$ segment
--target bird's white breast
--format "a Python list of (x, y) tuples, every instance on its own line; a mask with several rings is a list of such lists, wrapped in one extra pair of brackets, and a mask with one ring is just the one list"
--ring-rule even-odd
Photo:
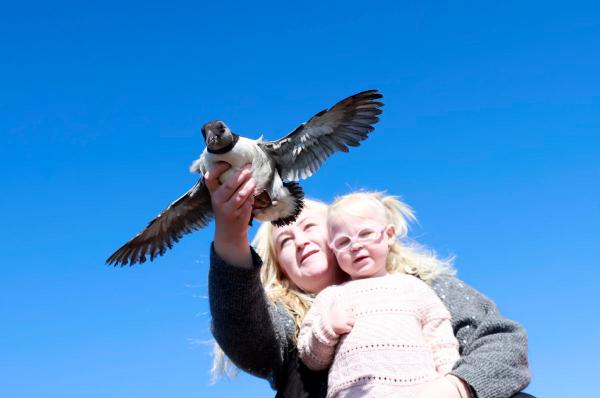
[(216, 163), (223, 161), (233, 166), (220, 176), (221, 183), (226, 180), (234, 173), (241, 169), (245, 164), (250, 163), (253, 165), (253, 174), (259, 186), (263, 184), (265, 179), (269, 179), (272, 172), (270, 167), (263, 166), (271, 166), (272, 161), (267, 156), (257, 145), (257, 141), (248, 139), (244, 137), (239, 137), (238, 141), (232, 150), (223, 154), (216, 154), (210, 153), (205, 149), (200, 158), (191, 166), (191, 171), (197, 171), (203, 174), (207, 171), (212, 169)]

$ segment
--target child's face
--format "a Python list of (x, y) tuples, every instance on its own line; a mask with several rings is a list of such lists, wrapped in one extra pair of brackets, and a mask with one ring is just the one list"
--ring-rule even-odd
[(380, 209), (369, 203), (351, 204), (351, 214), (341, 211), (337, 213), (334, 219), (329, 221), (329, 244), (335, 254), (340, 268), (354, 279), (382, 276), (386, 274), (386, 263), (388, 254), (395, 237), (394, 225), (389, 225), (380, 213)]

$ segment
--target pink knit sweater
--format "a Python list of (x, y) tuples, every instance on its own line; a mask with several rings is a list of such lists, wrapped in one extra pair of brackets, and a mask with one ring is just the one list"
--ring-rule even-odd
[[(355, 280), (325, 289), (317, 296), (302, 325), (298, 340), (299, 355), (305, 364), (314, 371), (330, 367), (328, 383), (328, 397), (415, 397), (425, 384), (448, 373), (459, 356), (458, 343), (453, 334), (448, 311), (432, 289), (418, 278), (403, 274), (395, 274), (382, 277)], [(333, 330), (328, 319), (328, 311), (335, 300), (355, 305), (355, 325), (349, 334), (338, 336)]]

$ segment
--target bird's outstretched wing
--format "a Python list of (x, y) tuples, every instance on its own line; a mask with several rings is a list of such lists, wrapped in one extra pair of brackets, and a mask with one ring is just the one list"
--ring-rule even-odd
[(184, 235), (198, 229), (205, 227), (213, 217), (210, 194), (202, 178), (187, 192), (171, 204), (149, 223), (150, 224), (108, 258), (106, 262), (113, 265), (122, 265), (140, 263), (144, 263), (148, 254), (151, 262), (157, 256), (161, 255)]
[(287, 180), (296, 180), (308, 178), (315, 172), (331, 154), (337, 151), (348, 152), (348, 146), (358, 146), (361, 140), (365, 140), (370, 132), (374, 129), (373, 125), (379, 121), (378, 115), (382, 113), (383, 102), (376, 101), (384, 97), (376, 90), (367, 90), (351, 96), (339, 102), (328, 110), (323, 110), (301, 125), (285, 137), (276, 141), (263, 141), (258, 143), (275, 161), (281, 177)]

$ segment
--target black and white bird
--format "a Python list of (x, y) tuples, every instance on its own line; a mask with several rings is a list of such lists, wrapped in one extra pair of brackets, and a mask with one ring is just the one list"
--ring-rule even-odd
[(383, 96), (376, 90), (367, 90), (351, 96), (339, 102), (329, 109), (321, 111), (283, 138), (275, 141), (253, 140), (237, 135), (222, 121), (212, 121), (201, 127), (206, 146), (199, 159), (193, 162), (190, 170), (201, 174), (200, 178), (190, 190), (167, 207), (139, 233), (107, 259), (107, 264), (120, 265), (144, 263), (148, 255), (151, 261), (157, 256), (161, 255), (184, 235), (207, 225), (213, 217), (210, 195), (202, 177), (216, 162), (225, 161), (232, 166), (219, 177), (224, 181), (247, 163), (251, 163), (252, 174), (256, 182), (255, 202), (252, 214), (254, 218), (280, 226), (294, 222), (303, 207), (303, 192), (296, 180), (305, 179), (314, 174), (328, 157), (335, 152), (348, 152), (348, 146), (358, 146), (374, 129), (373, 125), (378, 122), (383, 104), (380, 100)]

